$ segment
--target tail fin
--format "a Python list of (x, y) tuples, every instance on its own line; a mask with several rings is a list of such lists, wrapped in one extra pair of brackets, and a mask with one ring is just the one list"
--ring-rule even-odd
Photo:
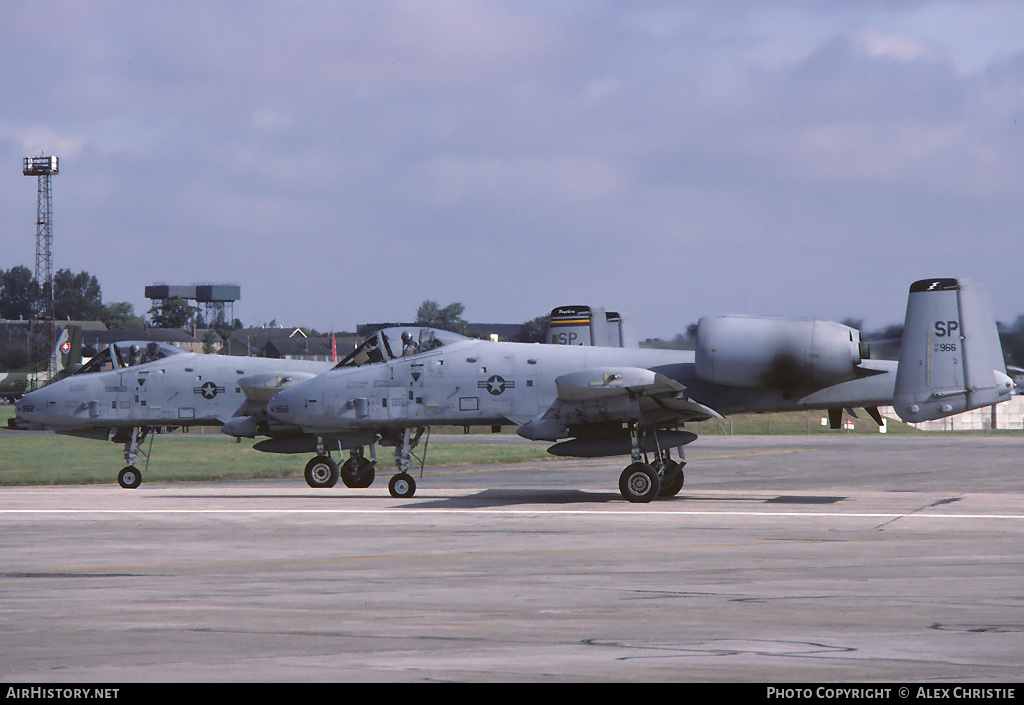
[(899, 363), (896, 376), (893, 406), (904, 421), (913, 423), (935, 419), (1008, 400), (1014, 383), (1007, 376), (987, 289), (979, 284), (961, 279), (929, 279), (916, 282), (910, 287)]
[(636, 337), (633, 331), (631, 318), (615, 312), (606, 312), (603, 308), (583, 306), (560, 306), (551, 311), (547, 340), (551, 344), (611, 347), (637, 347)]
[(82, 342), (82, 329), (79, 325), (69, 324), (64, 329), (59, 337), (54, 353), (55, 357), (54, 373), (58, 373), (72, 366), (81, 364), (82, 358), (81, 346)]

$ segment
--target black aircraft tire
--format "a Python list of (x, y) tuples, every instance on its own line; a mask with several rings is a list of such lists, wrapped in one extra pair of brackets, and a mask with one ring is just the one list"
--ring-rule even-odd
[(650, 502), (658, 496), (661, 484), (660, 479), (656, 471), (648, 465), (638, 462), (627, 466), (620, 476), (619, 483), (620, 492), (624, 498), (633, 503), (645, 503)]
[(389, 491), (392, 497), (399, 498), (409, 498), (413, 496), (415, 492), (416, 486), (415, 480), (408, 473), (398, 473), (392, 477), (389, 483)]
[(335, 485), (339, 477), (339, 471), (335, 462), (326, 456), (317, 456), (310, 460), (305, 467), (304, 475), (307, 483), (311, 488), (330, 488)]
[(375, 478), (375, 463), (370, 462), (366, 467), (361, 468), (355, 481), (355, 484), (351, 485), (354, 488), (367, 488), (371, 486)]
[(364, 459), (357, 467), (351, 458), (340, 467), (340, 477), (347, 488), (367, 488), (371, 486), (375, 478), (375, 462)]
[(673, 497), (682, 489), (685, 479), (683, 471), (681, 466), (674, 463), (672, 467), (666, 470), (665, 476), (662, 480), (661, 488), (658, 495), (660, 497)]
[(126, 466), (118, 473), (118, 482), (121, 487), (127, 489), (136, 489), (141, 483), (141, 473), (133, 466)]

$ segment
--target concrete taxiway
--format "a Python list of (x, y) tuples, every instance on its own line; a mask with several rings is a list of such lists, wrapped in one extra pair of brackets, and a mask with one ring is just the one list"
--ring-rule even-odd
[(623, 459), (427, 469), (412, 500), (396, 501), (387, 492), (384, 469), (370, 489), (311, 490), (301, 480), (144, 485), (133, 492), (110, 486), (0, 488), (0, 680), (15, 682), (285, 681), (561, 681), (1008, 682), (1024, 680), (1024, 440), (1007, 438), (818, 436), (814, 437), (703, 437), (687, 449), (687, 484), (677, 498), (636, 506), (622, 500), (616, 486)]

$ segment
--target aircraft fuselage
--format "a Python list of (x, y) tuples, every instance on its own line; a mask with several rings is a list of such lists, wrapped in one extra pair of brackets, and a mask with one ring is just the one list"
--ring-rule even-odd
[(89, 374), (75, 375), (25, 396), (16, 406), (18, 416), (26, 421), (57, 429), (107, 428), (117, 425), (142, 427), (166, 426), (221, 425), (231, 417), (245, 400), (242, 382), (253, 374), (291, 372), (315, 375), (330, 369), (333, 363), (263, 358), (239, 357), (186, 353), (139, 365)]
[(331, 370), (310, 383), (299, 384), (276, 395), (266, 407), (271, 416), (302, 428), (305, 432), (326, 435), (346, 429), (370, 429), (384, 426), (402, 427), (521, 424), (547, 411), (558, 395), (555, 380), (562, 375), (592, 368), (615, 367), (641, 368), (658, 372), (686, 386), (686, 396), (726, 414), (744, 411), (774, 411), (890, 403), (896, 363), (875, 362), (878, 374), (835, 386), (834, 393), (813, 389), (755, 390), (708, 384), (696, 378), (693, 351), (508, 343), (472, 340), (455, 343), (439, 349), (377, 364)]

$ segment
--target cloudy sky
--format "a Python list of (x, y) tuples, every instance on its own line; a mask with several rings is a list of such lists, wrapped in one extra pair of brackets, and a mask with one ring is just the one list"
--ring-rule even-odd
[(423, 299), (464, 303), (469, 321), (521, 322), (561, 304), (584, 303), (633, 314), (640, 337), (671, 337), (704, 314), (733, 312), (862, 319), (868, 329), (902, 321), (909, 282), (931, 276), (962, 276), (989, 282), (998, 319), (1010, 322), (1024, 311), (1024, 266), (1020, 245), (1024, 216), (1024, 5), (1018, 0), (923, 1), (845, 0), (734, 1), (462, 0), (247, 2), (100, 0), (4, 2), (0, 59), (0, 268), (34, 265), (36, 180), (21, 175), (21, 159), (44, 152), (62, 159), (54, 185), (54, 266), (97, 275), (105, 302), (130, 301), (144, 314), (146, 284), (236, 283), (242, 287), (235, 313), (246, 325), (270, 322), (343, 330), (365, 321), (410, 319)]

